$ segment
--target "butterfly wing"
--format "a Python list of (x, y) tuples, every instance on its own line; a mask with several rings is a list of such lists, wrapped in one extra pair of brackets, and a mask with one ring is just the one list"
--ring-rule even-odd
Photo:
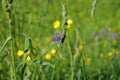
[(62, 35), (58, 32), (56, 32), (54, 36), (51, 40), (51, 41), (56, 42), (60, 42), (61, 40)]

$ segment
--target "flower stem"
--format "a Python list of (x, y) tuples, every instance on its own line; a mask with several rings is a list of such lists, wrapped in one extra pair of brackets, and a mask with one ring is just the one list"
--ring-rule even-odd
[(74, 80), (74, 69), (73, 62), (73, 58), (71, 49), (70, 44), (68, 39), (67, 43), (69, 51), (70, 57), (71, 70), (71, 80)]
[[(11, 60), (12, 64), (12, 68), (13, 76), (13, 80), (17, 80), (16, 75), (15, 63), (14, 50), (14, 44), (13, 46), (14, 40), (14, 34), (16, 33), (13, 33), (14, 29), (15, 29), (13, 23), (12, 16), (12, 12), (11, 8), (12, 6), (13, 0), (2, 0), (2, 6), (6, 13), (7, 19), (8, 19), (8, 23), (10, 30), (10, 36), (12, 40), (11, 41), (10, 46), (11, 54), (12, 62)], [(6, 41), (6, 43), (7, 43), (7, 42)], [(4, 47), (4, 46), (3, 45), (3, 47)]]

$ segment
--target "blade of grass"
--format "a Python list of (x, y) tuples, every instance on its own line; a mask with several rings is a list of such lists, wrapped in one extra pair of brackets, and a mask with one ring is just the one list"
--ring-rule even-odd
[(0, 54), (2, 52), (9, 40), (10, 41), (11, 40), (11, 36), (9, 37), (8, 37), (0, 49)]
[(70, 57), (71, 70), (71, 80), (74, 80), (74, 70), (73, 61), (73, 57), (70, 44), (69, 39), (67, 39), (67, 44)]

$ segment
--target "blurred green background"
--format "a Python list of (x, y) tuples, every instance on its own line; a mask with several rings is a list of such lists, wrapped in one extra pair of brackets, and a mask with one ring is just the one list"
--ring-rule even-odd
[[(95, 8), (93, 17), (92, 19), (91, 15), (93, 0), (13, 0), (12, 7), (12, 18), (14, 25), (14, 34), (15, 42), (14, 40), (15, 46), (14, 52), (15, 60), (15, 64), (16, 68), (21, 62), (24, 62), (24, 58), (23, 56), (19, 57), (17, 54), (18, 49), (19, 50), (27, 50), (26, 45), (28, 44), (32, 46), (31, 48), (30, 46), (31, 51), (29, 55), (30, 55), (31, 60), (37, 60), (42, 62), (46, 62), (50, 64), (40, 65), (33, 62), (28, 65), (23, 69), (23, 66), (21, 66), (18, 72), (18, 76), (23, 80), (70, 80), (71, 78), (72, 73), (74, 73), (73, 76), (73, 80), (120, 80), (120, 24), (120, 0), (98, 0), (98, 1)], [(56, 31), (62, 32), (62, 11), (63, 13), (62, 6), (62, 2), (66, 3), (67, 13), (68, 19), (72, 19), (73, 23), (69, 29), (67, 29), (67, 35), (64, 43), (60, 49), (48, 60), (45, 58), (46, 54), (50, 52), (52, 50), (57, 48), (58, 44), (57, 42), (51, 42), (51, 39)], [(11, 75), (11, 68), (10, 43), (8, 42), (5, 47), (0, 54), (0, 79), (3, 80), (9, 80)], [(1, 48), (7, 38), (10, 34), (10, 30), (5, 10), (3, 10), (2, 5), (2, 1), (0, 0), (0, 48)], [(58, 28), (54, 28), (54, 22), (58, 20), (60, 22), (60, 26)], [(55, 65), (57, 67), (53, 70), (49, 65)], [(27, 39), (29, 39), (32, 41), (32, 45), (31, 45)], [(21, 70), (24, 70), (24, 74), (28, 74), (23, 76)], [(84, 64), (85, 61), (85, 66)]]

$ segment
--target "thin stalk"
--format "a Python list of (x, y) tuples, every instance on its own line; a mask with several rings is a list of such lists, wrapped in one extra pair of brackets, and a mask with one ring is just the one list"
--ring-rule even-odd
[(13, 67), (12, 71), (13, 69), (13, 74), (14, 78), (12, 79), (17, 80), (16, 77), (16, 72), (15, 63), (14, 52), (13, 43), (13, 39), (11, 42), (11, 51), (12, 63), (12, 69)]
[(12, 14), (10, 13), (9, 12), (10, 15), (9, 20), (10, 20), (9, 24), (10, 30), (10, 35), (12, 39), (10, 45), (11, 43), (10, 48), (11, 46), (11, 52), (12, 62), (12, 66), (13, 70), (12, 68), (13, 72), (13, 79), (16, 80), (17, 80), (16, 76), (17, 78), (16, 73), (15, 60), (14, 53), (14, 32), (13, 34), (14, 30), (14, 27), (13, 22), (11, 18)]
[(81, 34), (81, 30), (79, 28), (80, 33), (79, 31), (80, 35), (80, 41), (81, 43), (84, 47), (83, 51), (82, 52), (82, 56), (81, 54), (82, 58), (82, 62), (83, 72), (84, 80), (86, 80), (86, 76), (85, 69), (85, 57), (86, 59), (85, 55), (86, 51), (84, 44), (82, 35)]
[[(11, 52), (12, 62), (13, 74), (14, 77), (12, 78), (15, 80), (17, 80), (16, 75), (16, 70), (15, 63), (14, 50), (14, 33), (13, 35), (14, 28), (12, 27), (14, 27), (12, 23), (12, 19), (10, 17), (11, 22), (9, 23), (10, 31), (10, 35), (12, 39), (10, 44), (11, 44), (10, 48), (11, 46)], [(10, 15), (11, 15), (11, 14), (10, 13)]]
[(98, 4), (98, 0), (94, 0), (92, 4), (91, 17), (92, 18), (93, 18), (95, 13), (97, 2)]
[(75, 45), (75, 49), (74, 62), (75, 65), (77, 58), (79, 54), (78, 43), (79, 45), (79, 32), (77, 27), (76, 30), (76, 38)]
[(54, 67), (53, 69), (52, 76), (51, 80), (54, 80), (54, 75), (55, 71), (54, 73)]
[(16, 75), (15, 62), (14, 58), (15, 60), (14, 55), (14, 44), (13, 46), (14, 40), (14, 36), (13, 38), (14, 35), (13, 30), (14, 32), (14, 27), (12, 17), (12, 12), (11, 8), (13, 1), (14, 0), (2, 0), (2, 5), (4, 10), (5, 10), (7, 18), (9, 22), (8, 23), (10, 30), (10, 35), (11, 39), (12, 39), (10, 44), (11, 56), (12, 60), (11, 58), (12, 62), (11, 60), (12, 64), (12, 68), (13, 76), (13, 80), (14, 80), (18, 79), (15, 77), (17, 77)]
[(84, 80), (86, 80), (85, 68), (85, 60), (83, 58), (82, 62), (83, 68), (83, 72)]
[(74, 80), (74, 69), (73, 62), (73, 58), (71, 49), (70, 45), (69, 40), (67, 40), (68, 50), (70, 55), (70, 59), (71, 69), (71, 80)]
[(11, 40), (11, 36), (9, 37), (8, 37), (0, 49), (0, 54), (4, 48), (5, 47), (9, 40)]

